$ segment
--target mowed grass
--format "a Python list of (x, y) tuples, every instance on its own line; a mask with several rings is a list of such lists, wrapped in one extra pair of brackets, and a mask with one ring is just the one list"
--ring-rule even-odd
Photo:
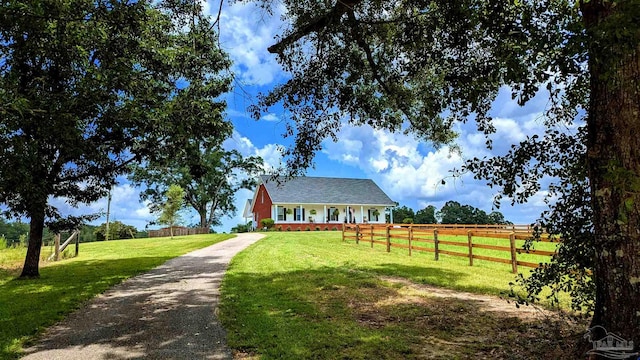
[(468, 266), (468, 259), (442, 255), (440, 261), (434, 261), (432, 253), (415, 252), (409, 257), (406, 249), (394, 249), (388, 254), (380, 247), (370, 248), (368, 243), (341, 242), (340, 232), (273, 232), (235, 257), (223, 281), (220, 317), (228, 333), (228, 342), (238, 357), (269, 359), (372, 359), (426, 358), (433, 359), (497, 358), (523, 359), (536, 358), (566, 358), (567, 343), (559, 351), (555, 339), (562, 339), (568, 330), (553, 321), (525, 322), (521, 319), (483, 311), (478, 302), (428, 296), (385, 277), (404, 278), (418, 284), (427, 284), (478, 293), (498, 295), (508, 290), (514, 278), (509, 265), (477, 260), (472, 268)]
[(5, 359), (17, 358), (24, 344), (31, 340), (46, 327), (56, 322), (91, 298), (128, 278), (149, 270), (177, 256), (205, 247), (232, 237), (225, 234), (208, 234), (169, 238), (156, 238), (87, 243), (80, 244), (79, 256), (61, 261), (41, 264), (39, 279), (17, 280), (26, 249), (12, 249), (0, 250), (0, 358)]

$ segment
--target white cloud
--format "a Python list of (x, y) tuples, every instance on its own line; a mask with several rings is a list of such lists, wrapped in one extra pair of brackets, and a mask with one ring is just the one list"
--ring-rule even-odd
[[(128, 184), (121, 184), (114, 187), (111, 193), (112, 197), (110, 207), (110, 221), (120, 221), (128, 225), (132, 225), (139, 229), (144, 229), (150, 221), (154, 220), (154, 215), (150, 214), (147, 204), (139, 202), (139, 194), (140, 190)], [(50, 199), (50, 204), (58, 208), (62, 216), (77, 216), (93, 214), (99, 214), (99, 218), (90, 223), (94, 225), (98, 225), (106, 221), (107, 203), (107, 197), (103, 198), (90, 204), (81, 204), (77, 207), (70, 206), (65, 198), (55, 198)]]
[[(335, 143), (328, 140), (323, 143), (323, 152), (332, 160), (361, 169), (377, 182), (392, 199), (403, 204), (418, 204), (421, 208), (432, 203), (438, 210), (447, 200), (454, 200), (480, 208), (488, 212), (492, 211), (493, 199), (497, 190), (489, 188), (484, 181), (473, 179), (472, 174), (465, 174), (460, 177), (452, 177), (451, 169), (461, 169), (465, 158), (490, 155), (490, 151), (485, 148), (485, 137), (469, 127), (462, 127), (456, 130), (461, 134), (457, 142), (462, 150), (462, 155), (446, 147), (423, 151), (424, 144), (413, 136), (381, 130), (375, 130), (367, 126), (356, 127), (344, 125), (338, 136), (339, 141)], [(527, 121), (520, 122), (507, 118), (495, 118), (496, 133), (491, 136), (498, 154), (504, 151), (512, 144), (524, 140), (526, 136), (542, 131), (542, 125), (533, 120), (536, 115), (529, 115)], [(542, 191), (530, 201), (526, 214), (530, 216), (538, 215), (545, 205), (540, 199), (545, 195)], [(502, 206), (508, 219), (509, 212), (513, 212), (516, 220), (527, 222), (534, 221), (521, 216), (523, 207)]]
[(233, 61), (233, 71), (242, 83), (253, 85), (266, 85), (281, 79), (285, 76), (275, 59), (275, 55), (268, 53), (267, 48), (275, 42), (274, 38), (280, 29), (280, 8), (276, 7), (275, 12), (272, 16), (267, 15), (257, 4), (250, 2), (236, 2), (222, 10), (221, 19), (221, 46), (230, 56)]
[(262, 117), (261, 118), (260, 120), (267, 121), (279, 121), (280, 119), (277, 115), (273, 113), (270, 113)]
[(278, 168), (282, 165), (282, 155), (280, 149), (280, 145), (272, 143), (273, 144), (267, 144), (260, 148), (254, 145), (252, 141), (235, 130), (234, 129), (232, 136), (224, 142), (223, 147), (230, 150), (234, 149), (240, 152), (244, 156), (259, 156), (263, 159), (265, 172)]

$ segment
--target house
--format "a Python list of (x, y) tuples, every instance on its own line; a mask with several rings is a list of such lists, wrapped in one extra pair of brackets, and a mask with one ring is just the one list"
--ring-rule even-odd
[(259, 184), (251, 201), (251, 212), (255, 223), (259, 225), (262, 219), (269, 218), (274, 219), (276, 228), (284, 230), (327, 229), (339, 228), (343, 222), (356, 223), (385, 223), (385, 213), (387, 209), (396, 205), (371, 179), (364, 179), (312, 177), (274, 178), (265, 175), (260, 177)]

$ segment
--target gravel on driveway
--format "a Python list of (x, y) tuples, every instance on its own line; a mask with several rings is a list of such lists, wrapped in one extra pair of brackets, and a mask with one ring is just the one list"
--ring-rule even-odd
[(233, 238), (173, 259), (147, 273), (132, 278), (110, 289), (67, 317), (64, 321), (50, 328), (36, 344), (25, 350), (25, 359), (31, 360), (78, 359), (82, 360), (99, 359), (232, 359), (232, 354), (226, 344), (226, 335), (217, 318), (216, 311), (219, 301), (219, 286), (228, 265), (233, 256), (265, 235), (254, 233), (245, 233)]

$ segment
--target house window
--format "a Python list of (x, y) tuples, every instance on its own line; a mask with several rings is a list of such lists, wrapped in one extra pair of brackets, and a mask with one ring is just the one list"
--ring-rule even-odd
[(283, 207), (277, 207), (277, 220), (280, 221), (285, 221), (285, 213), (286, 209)]
[[(369, 221), (379, 221), (379, 210), (375, 209), (369, 209), (368, 212), (368, 217)], [(374, 215), (377, 211), (378, 215)]]
[(299, 207), (295, 207), (297, 208), (294, 208), (294, 221), (302, 221), (300, 220), (304, 219), (305, 210), (303, 207), (301, 212)]
[(336, 212), (336, 208), (334, 207), (330, 207), (328, 210), (328, 217), (329, 221), (338, 221), (338, 215)]

